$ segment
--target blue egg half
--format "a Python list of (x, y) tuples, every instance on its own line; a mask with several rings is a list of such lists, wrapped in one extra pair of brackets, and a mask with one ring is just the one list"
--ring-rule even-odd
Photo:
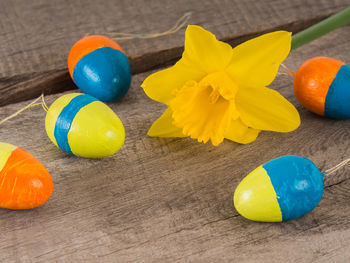
[(350, 118), (350, 66), (345, 64), (345, 65), (341, 66), (330, 86), (328, 92), (326, 96), (325, 105), (325, 116), (337, 119), (346, 119)]
[(99, 48), (89, 53), (80, 59), (74, 68), (73, 75), (73, 79), (76, 85), (84, 92), (100, 100), (108, 102), (117, 100), (124, 96), (130, 87), (131, 79), (131, 72), (129, 63), (126, 55), (122, 52), (109, 47), (102, 47), (104, 48)]

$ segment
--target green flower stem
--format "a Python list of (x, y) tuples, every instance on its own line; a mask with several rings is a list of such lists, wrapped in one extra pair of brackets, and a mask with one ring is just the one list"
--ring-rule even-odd
[(295, 49), (305, 44), (326, 34), (331, 31), (340, 27), (350, 22), (350, 6), (342, 11), (329, 17), (326, 19), (300, 32), (292, 36), (292, 49)]

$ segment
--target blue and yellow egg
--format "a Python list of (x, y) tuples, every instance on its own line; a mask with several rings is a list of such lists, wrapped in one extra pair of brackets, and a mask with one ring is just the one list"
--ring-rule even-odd
[(234, 195), (234, 204), (237, 211), (244, 217), (253, 221), (272, 222), (277, 222), (286, 221), (298, 218), (310, 212), (317, 206), (321, 199), (323, 194), (323, 175), (311, 160), (303, 157), (290, 155), (280, 157), (270, 161), (258, 167), (243, 179), (236, 189)]
[(315, 57), (304, 62), (299, 68), (295, 75), (294, 84), (294, 91), (297, 98), (304, 107), (317, 114), (328, 117), (338, 119), (345, 119), (350, 118), (350, 66), (341, 61), (327, 57)]
[(121, 47), (114, 41), (106, 36), (96, 35), (92, 35), (83, 38), (76, 42), (69, 53), (68, 62), (68, 67), (70, 75), (76, 85), (85, 93), (97, 98), (102, 101), (114, 101), (119, 99), (124, 96), (130, 87), (131, 79), (131, 71), (127, 56)]
[(69, 153), (79, 156), (89, 158), (101, 158), (112, 155), (118, 151), (122, 146), (124, 142), (125, 136), (124, 126), (119, 118), (107, 105), (93, 97), (88, 95), (76, 93), (71, 93), (59, 97), (50, 107), (47, 113), (45, 123), (46, 132), (53, 143), (61, 149)]

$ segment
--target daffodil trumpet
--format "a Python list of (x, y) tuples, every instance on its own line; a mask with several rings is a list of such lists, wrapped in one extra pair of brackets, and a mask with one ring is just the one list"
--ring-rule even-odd
[(254, 141), (261, 130), (280, 132), (289, 132), (295, 130), (300, 124), (300, 116), (295, 107), (276, 91), (267, 87), (274, 79), (282, 62), (290, 52), (291, 46), (291, 33), (284, 31), (278, 31), (262, 35), (237, 46), (233, 48), (228, 44), (217, 40), (213, 34), (196, 25), (189, 25), (186, 30), (185, 37), (185, 47), (182, 57), (174, 66), (150, 75), (141, 85), (145, 93), (153, 100), (166, 104), (169, 108), (152, 124), (147, 135), (154, 137), (190, 137), (204, 143), (211, 141), (214, 146), (219, 145), (225, 139), (244, 144)]

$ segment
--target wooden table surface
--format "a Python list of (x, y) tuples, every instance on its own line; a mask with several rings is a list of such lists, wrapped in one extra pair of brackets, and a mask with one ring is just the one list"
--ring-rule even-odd
[[(300, 112), (302, 123), (299, 129), (287, 134), (264, 132), (252, 144), (242, 145), (227, 141), (217, 147), (187, 139), (169, 139), (151, 138), (146, 135), (149, 126), (164, 111), (164, 106), (148, 99), (140, 87), (141, 82), (156, 68), (162, 68), (172, 63), (180, 56), (183, 49), (184, 33), (183, 29), (175, 34), (155, 39), (119, 41), (129, 55), (134, 74), (130, 90), (122, 100), (108, 105), (120, 116), (126, 129), (126, 140), (122, 149), (114, 156), (98, 160), (83, 159), (66, 154), (54, 146), (47, 137), (44, 126), (45, 113), (40, 107), (29, 110), (0, 126), (0, 141), (11, 143), (26, 149), (40, 160), (51, 173), (55, 189), (50, 200), (41, 207), (27, 211), (0, 210), (0, 262), (350, 262), (350, 167), (345, 167), (325, 180), (324, 197), (315, 210), (300, 219), (278, 224), (251, 222), (241, 217), (233, 207), (232, 196), (240, 180), (260, 164), (279, 156), (289, 154), (301, 155), (311, 159), (323, 171), (350, 157), (350, 121), (321, 118), (305, 110), (298, 102), (293, 94), (292, 79), (280, 74), (271, 86), (293, 103)], [(168, 30), (186, 11), (193, 11), (190, 23), (203, 26), (234, 46), (256, 35), (279, 28), (296, 32), (350, 5), (348, 0), (318, 0), (212, 1), (206, 0), (126, 1), (44, 1), (5, 0), (0, 2), (0, 106), (0, 119), (6, 117), (25, 105), (44, 90), (49, 105), (64, 92), (75, 88), (67, 73), (66, 60), (71, 45), (87, 33), (129, 32), (152, 33)], [(350, 62), (350, 26), (346, 26), (292, 52), (284, 63), (294, 71), (307, 59), (316, 56), (328, 56)]]

